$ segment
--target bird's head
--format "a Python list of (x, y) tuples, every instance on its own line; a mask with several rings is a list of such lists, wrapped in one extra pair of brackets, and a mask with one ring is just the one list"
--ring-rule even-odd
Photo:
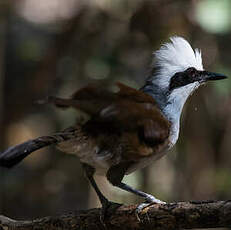
[(153, 84), (164, 92), (169, 95), (174, 94), (172, 95), (180, 94), (183, 96), (188, 96), (197, 88), (202, 84), (208, 81), (213, 80), (218, 80), (226, 78), (224, 75), (210, 72), (204, 70), (202, 63), (201, 51), (197, 49), (193, 50), (189, 43), (185, 39), (181, 37), (170, 37), (171, 42), (163, 44), (154, 54), (153, 71), (152, 76), (146, 81), (150, 84)]
[(175, 135), (172, 141), (174, 144), (178, 137), (180, 116), (185, 102), (190, 94), (201, 85), (210, 80), (218, 80), (226, 78), (224, 75), (205, 71), (202, 64), (202, 59), (200, 50), (197, 49), (193, 50), (189, 43), (183, 37), (170, 37), (171, 42), (163, 44), (154, 54), (153, 70), (150, 77), (147, 80), (145, 85), (141, 90), (150, 95), (155, 99), (160, 109), (168, 120), (172, 122)]

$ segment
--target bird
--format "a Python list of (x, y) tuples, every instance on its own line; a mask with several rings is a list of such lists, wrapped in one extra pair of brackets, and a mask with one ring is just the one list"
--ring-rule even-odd
[(50, 103), (61, 109), (72, 108), (82, 111), (88, 115), (89, 119), (83, 123), (78, 123), (66, 129), (51, 135), (39, 137), (9, 148), (0, 154), (0, 166), (10, 168), (17, 164), (34, 151), (49, 145), (54, 145), (63, 152), (76, 155), (80, 160), (86, 175), (95, 191), (102, 205), (102, 210), (106, 210), (109, 206), (110, 202), (103, 194), (96, 183), (94, 177), (95, 174), (104, 175), (111, 184), (121, 189), (144, 198), (145, 204), (154, 203), (165, 203), (152, 195), (136, 189), (122, 182), (124, 176), (144, 167), (164, 156), (176, 143), (179, 137), (180, 119), (183, 107), (189, 96), (200, 86), (209, 81), (227, 79), (225, 75), (211, 72), (204, 70), (202, 62), (202, 55), (200, 49), (193, 49), (187, 40), (179, 36), (172, 36), (169, 41), (161, 45), (159, 49), (153, 53), (153, 60), (150, 73), (145, 82), (144, 86), (139, 89), (135, 89), (120, 82), (116, 83), (118, 91), (115, 92), (105, 89), (102, 85), (90, 84), (78, 90), (68, 98), (65, 99), (51, 96), (44, 100), (40, 100), (40, 104)]

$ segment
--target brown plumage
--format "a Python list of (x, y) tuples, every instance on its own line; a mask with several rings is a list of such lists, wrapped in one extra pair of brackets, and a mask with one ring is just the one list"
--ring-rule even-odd
[(165, 118), (157, 106), (155, 101), (150, 95), (132, 88), (121, 83), (117, 83), (119, 90), (116, 92), (105, 90), (98, 86), (93, 85), (89, 85), (79, 90), (68, 99), (50, 97), (44, 101), (40, 101), (40, 103), (50, 103), (62, 108), (72, 107), (82, 111), (89, 115), (90, 119), (83, 124), (78, 124), (53, 135), (41, 137), (31, 140), (19, 145), (8, 149), (0, 155), (0, 166), (11, 167), (18, 163), (24, 158), (32, 152), (38, 149), (52, 144), (56, 144), (57, 148), (64, 152), (73, 154), (78, 156), (84, 167), (83, 167), (103, 206), (103, 213), (107, 209), (109, 202), (103, 195), (98, 188), (94, 180), (93, 175), (95, 172), (99, 174), (106, 175), (107, 179), (115, 186), (143, 197), (150, 202), (161, 202), (152, 196), (132, 188), (122, 182), (124, 175), (143, 167), (162, 156), (169, 145), (168, 139), (170, 130), (170, 124)]
[[(82, 110), (92, 117), (83, 126), (77, 126), (78, 134), (77, 138), (62, 142), (57, 145), (59, 149), (66, 152), (76, 154), (84, 162), (96, 168), (96, 172), (106, 171), (112, 166), (124, 162), (128, 162), (132, 165), (142, 161), (142, 158), (149, 158), (160, 153), (160, 149), (168, 144), (167, 139), (169, 135), (170, 124), (164, 117), (157, 107), (154, 99), (150, 96), (142, 92), (127, 86), (121, 83), (116, 83), (120, 90), (115, 93), (101, 89), (90, 85), (77, 91), (70, 99), (64, 99), (52, 97), (48, 99), (48, 102), (60, 107), (73, 107)], [(86, 156), (93, 155), (91, 160), (85, 160)], [(81, 136), (86, 137), (83, 141)]]

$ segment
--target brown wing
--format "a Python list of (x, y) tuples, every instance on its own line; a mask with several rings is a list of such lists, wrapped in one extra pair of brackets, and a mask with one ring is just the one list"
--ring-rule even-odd
[(112, 129), (119, 133), (126, 132), (137, 132), (141, 140), (150, 145), (160, 143), (164, 141), (168, 137), (169, 133), (169, 129), (170, 125), (156, 106), (149, 103), (141, 103), (135, 102), (131, 100), (124, 99), (117, 102), (103, 109), (95, 120), (99, 124), (106, 130)]
[(112, 94), (115, 96), (112, 99), (108, 100), (105, 107), (101, 107), (98, 113), (91, 119), (87, 125), (87, 128), (91, 129), (89, 133), (94, 133), (100, 135), (101, 133), (105, 133), (112, 134), (116, 133), (120, 134), (124, 132), (137, 132), (141, 140), (147, 144), (154, 145), (163, 142), (168, 137), (170, 125), (156, 105), (155, 100), (151, 96), (140, 91), (125, 85), (121, 83), (117, 83), (120, 90), (116, 93)]
[(150, 103), (154, 105), (156, 105), (156, 101), (149, 95), (143, 92), (130, 87), (120, 82), (117, 82), (116, 84), (119, 88), (118, 94), (120, 98), (124, 98), (123, 97), (130, 100), (142, 103)]
[(103, 89), (102, 86), (100, 87), (97, 85), (89, 84), (89, 85), (75, 92), (71, 97), (71, 98), (66, 99), (55, 97), (50, 96), (44, 101), (40, 101), (41, 104), (46, 103), (50, 103), (55, 105), (60, 108), (65, 108), (72, 107), (80, 110), (92, 116), (98, 114), (101, 110), (105, 108), (115, 101), (116, 97), (116, 94), (107, 90)]
[(107, 135), (116, 134), (120, 134), (124, 132), (137, 132), (141, 140), (150, 145), (163, 142), (169, 134), (169, 130), (170, 124), (164, 117), (158, 108), (157, 108), (155, 100), (149, 95), (118, 82), (119, 91), (115, 93), (105, 90), (98, 86), (90, 85), (79, 90), (73, 95), (71, 99), (51, 98), (49, 102), (53, 103), (58, 106), (75, 107), (91, 115), (91, 120), (84, 126), (91, 135), (109, 134)]

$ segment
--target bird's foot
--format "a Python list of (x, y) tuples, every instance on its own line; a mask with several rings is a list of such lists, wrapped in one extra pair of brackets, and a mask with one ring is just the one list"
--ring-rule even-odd
[(105, 221), (109, 214), (110, 213), (112, 213), (118, 209), (122, 204), (116, 203), (109, 201), (106, 199), (101, 202), (102, 203), (102, 207), (100, 213), (100, 219), (101, 223), (105, 226)]
[(166, 204), (166, 202), (160, 200), (155, 198), (154, 196), (150, 195), (148, 195), (145, 200), (147, 202), (139, 204), (136, 208), (135, 213), (138, 220), (139, 221), (140, 221), (139, 214), (140, 214), (145, 211), (145, 209), (154, 204)]

